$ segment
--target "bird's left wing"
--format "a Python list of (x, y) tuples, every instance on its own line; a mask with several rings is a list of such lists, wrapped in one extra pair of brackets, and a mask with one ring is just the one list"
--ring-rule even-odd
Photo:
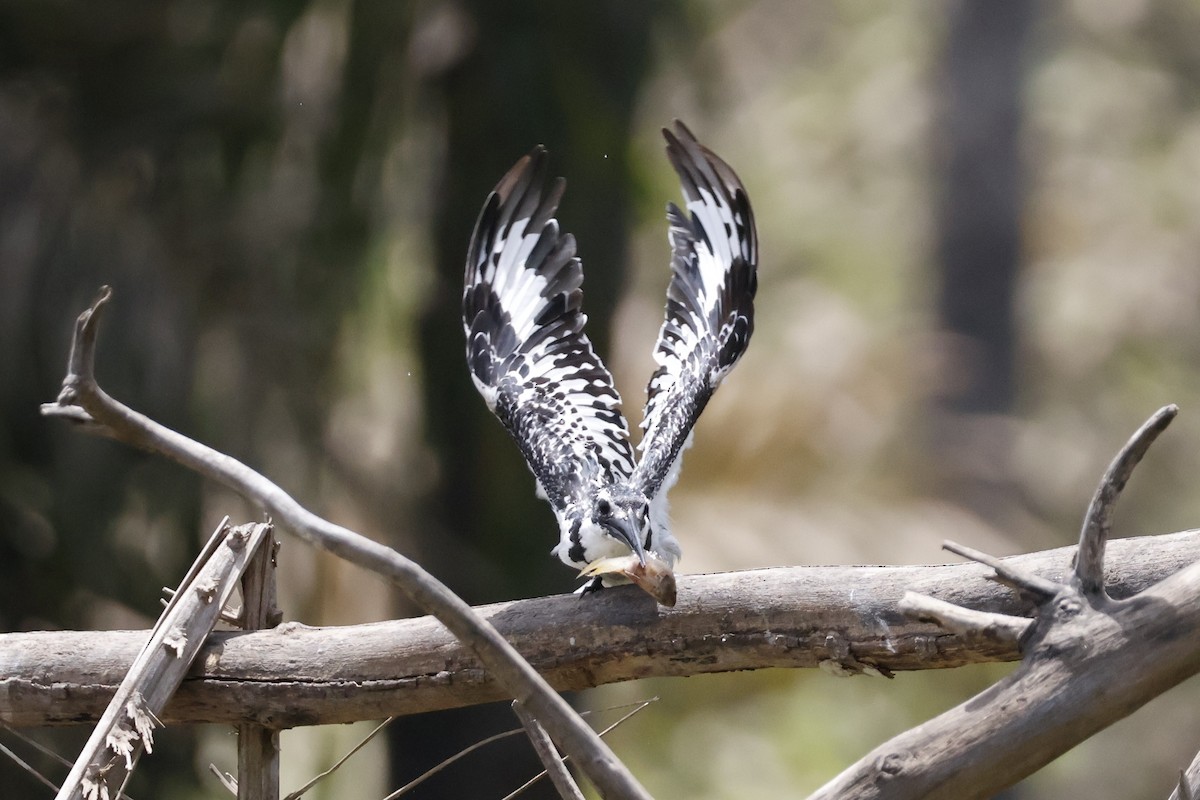
[(745, 190), (732, 168), (700, 143), (681, 122), (676, 121), (674, 131), (663, 129), (668, 157), (680, 179), (687, 211), (669, 203), (668, 212), (672, 250), (672, 278), (668, 288), (666, 314), (654, 353), (658, 367), (649, 382), (643, 422), (642, 454), (633, 483), (652, 498), (675, 481), (680, 453), (686, 447), (693, 427), (715, 389), (745, 351), (753, 329), (753, 301), (757, 286), (757, 239), (754, 219)]
[(573, 236), (561, 233), (554, 215), (566, 184), (560, 177), (546, 189), (546, 152), (541, 147), (520, 160), (505, 176), (490, 195), (475, 226), (466, 266), (463, 315), (469, 369), (478, 391), (515, 440), (538, 482), (540, 492), (560, 511), (589, 485), (629, 477), (634, 468), (627, 424), (618, 409), (620, 401), (611, 376), (583, 331), (587, 316), (581, 311), (583, 274)]

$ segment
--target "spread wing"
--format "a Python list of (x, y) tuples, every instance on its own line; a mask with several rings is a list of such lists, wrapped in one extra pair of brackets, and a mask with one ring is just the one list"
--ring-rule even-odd
[(687, 212), (668, 204), (669, 237), (672, 248), (672, 277), (668, 290), (666, 313), (653, 356), (658, 366), (649, 383), (643, 421), (642, 455), (633, 483), (653, 498), (671, 485), (677, 475), (680, 452), (690, 443), (691, 430), (717, 386), (745, 351), (753, 329), (753, 301), (757, 285), (757, 238), (752, 211), (743, 185), (729, 166), (700, 143), (681, 122), (676, 121), (674, 131), (664, 129), (667, 155), (681, 181)]
[(587, 316), (581, 311), (583, 274), (573, 235), (561, 233), (554, 216), (566, 184), (560, 177), (546, 189), (546, 153), (541, 147), (518, 161), (490, 194), (475, 226), (466, 266), (463, 313), (468, 365), (478, 391), (515, 440), (538, 482), (539, 491), (560, 511), (588, 485), (631, 476), (633, 457), (627, 424), (618, 410), (620, 400), (611, 376), (583, 331)]

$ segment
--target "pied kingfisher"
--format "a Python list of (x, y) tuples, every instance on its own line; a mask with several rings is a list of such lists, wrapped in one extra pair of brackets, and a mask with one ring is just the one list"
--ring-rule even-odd
[(682, 451), (691, 445), (693, 427), (716, 388), (745, 351), (753, 329), (753, 299), (756, 291), (757, 235), (745, 189), (732, 169), (676, 121), (673, 130), (663, 129), (667, 155), (681, 182), (687, 213), (670, 202), (667, 207), (672, 261), (665, 316), (654, 352), (657, 369), (649, 380), (637, 463), (612, 377), (583, 331), (587, 316), (582, 312), (582, 269), (573, 235), (561, 232), (555, 215), (566, 184), (561, 177), (546, 185), (547, 155), (541, 146), (517, 162), (491, 192), (476, 223), (466, 264), (463, 316), (468, 364), (475, 387), (517, 443), (535, 477), (538, 496), (551, 503), (560, 528), (560, 542), (551, 552), (592, 579), (582, 591), (632, 581), (668, 607), (677, 600), (673, 567), (682, 550), (669, 530), (666, 495), (678, 476)]

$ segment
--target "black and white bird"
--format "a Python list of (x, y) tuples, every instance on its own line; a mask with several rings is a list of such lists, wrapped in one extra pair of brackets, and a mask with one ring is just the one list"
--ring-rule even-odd
[(560, 528), (560, 542), (551, 551), (591, 580), (582, 591), (633, 581), (667, 607), (676, 603), (674, 565), (682, 552), (668, 525), (667, 494), (678, 477), (682, 451), (691, 445), (693, 427), (714, 391), (746, 350), (753, 328), (753, 300), (756, 292), (757, 240), (754, 220), (745, 189), (732, 169), (676, 121), (673, 130), (664, 129), (667, 156), (680, 178), (686, 209), (667, 204), (672, 262), (665, 317), (654, 352), (657, 367), (649, 383), (637, 461), (612, 377), (586, 337), (581, 288), (583, 274), (573, 235), (561, 232), (555, 214), (566, 184), (561, 177), (547, 184), (547, 155), (541, 146), (517, 162), (491, 192), (476, 223), (466, 264), (463, 316), (469, 369), (478, 391), (517, 443), (535, 477), (539, 496), (551, 503)]

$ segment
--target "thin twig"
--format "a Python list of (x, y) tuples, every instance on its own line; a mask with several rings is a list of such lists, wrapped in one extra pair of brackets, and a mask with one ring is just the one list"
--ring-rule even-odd
[[(57, 753), (52, 749), (29, 737), (4, 722), (0, 722), (0, 728), (4, 729), (29, 746), (60, 764), (69, 768), (73, 766), (73, 762)], [(17, 759), (11, 750), (0, 745), (0, 749), (24, 767), (25, 763)], [(43, 777), (35, 773), (35, 776), (58, 791), (58, 787)], [(123, 792), (117, 796), (117, 800), (134, 800), (131, 796)]]
[(489, 736), (472, 744), (449, 757), (386, 796), (382, 800), (394, 800), (468, 755), (483, 747), (500, 740), (524, 733), (522, 728), (515, 728)]
[(942, 548), (966, 558), (988, 566), (995, 570), (998, 579), (1018, 589), (1023, 590), (1042, 599), (1046, 599), (1057, 594), (1060, 588), (1055, 582), (1013, 567), (1000, 559), (961, 544), (948, 540), (942, 543)]
[(549, 778), (563, 800), (584, 800), (584, 796), (567, 769), (563, 760), (544, 729), (518, 702), (514, 701), (511, 708), (520, 720)]
[(0, 727), (17, 737), (23, 742), (48, 757), (69, 768), (72, 766), (73, 762), (58, 754), (48, 747), (23, 734), (18, 730), (10, 726), (6, 723), (0, 721)]
[[(473, 752), (499, 740), (523, 734), (524, 728), (514, 728), (487, 737), (470, 745), (444, 760), (385, 797), (383, 800), (394, 800)], [(658, 696), (647, 700), (623, 704), (593, 711), (580, 711), (580, 717), (587, 717), (599, 712), (615, 710), (635, 705), (634, 710), (624, 716), (613, 725), (601, 731), (598, 735), (603, 736), (615, 727), (650, 704), (658, 700)], [(530, 781), (530, 785), (545, 775), (544, 771)]]
[(934, 622), (944, 629), (957, 634), (984, 636), (1006, 643), (1017, 643), (1027, 631), (1034, 620), (999, 613), (987, 612), (966, 608), (931, 597), (909, 591), (905, 593), (899, 604), (899, 609), (908, 616), (923, 621)]
[(1156, 439), (1169, 425), (1178, 413), (1178, 406), (1171, 404), (1161, 408), (1144, 423), (1121, 449), (1102, 476), (1088, 507), (1082, 527), (1074, 567), (1075, 580), (1085, 595), (1099, 595), (1104, 593), (1104, 550), (1111, 531), (1112, 515), (1115, 504), (1133, 471)]
[(42, 775), (35, 769), (21, 758), (13, 751), (0, 742), (0, 753), (2, 753), (40, 782), (57, 793), (60, 787)]
[(283, 800), (297, 800), (316, 784), (336, 771), (357, 752), (368, 743), (388, 725), (397, 718), (393, 716), (386, 719), (375, 728), (331, 766), (315, 776), (298, 789), (288, 794)]
[[(603, 737), (659, 699), (657, 696), (636, 704), (635, 708), (627, 713), (610, 725), (600, 731), (599, 735)], [(547, 771), (543, 770), (500, 800), (512, 800), (543, 778), (547, 776)], [(570, 760), (569, 756), (563, 758), (564, 763)]]
[(236, 797), (238, 793), (238, 781), (231, 773), (221, 771), (215, 764), (209, 763), (209, 771), (216, 777), (223, 787)]
[(164, 455), (229, 488), (258, 505), (305, 542), (390, 579), (418, 605), (440, 621), (473, 652), (502, 685), (543, 723), (557, 743), (572, 756), (604, 797), (647, 799), (651, 797), (609, 748), (496, 630), (477, 615), (465, 602), (416, 563), (394, 550), (314, 515), (267, 478), (227, 455), (213, 450), (147, 418), (108, 396), (94, 380), (94, 353), (98, 318), (111, 296), (111, 290), (104, 286), (94, 304), (77, 319), (68, 370), (57, 405), (82, 407), (93, 419), (111, 429), (123, 442)]

